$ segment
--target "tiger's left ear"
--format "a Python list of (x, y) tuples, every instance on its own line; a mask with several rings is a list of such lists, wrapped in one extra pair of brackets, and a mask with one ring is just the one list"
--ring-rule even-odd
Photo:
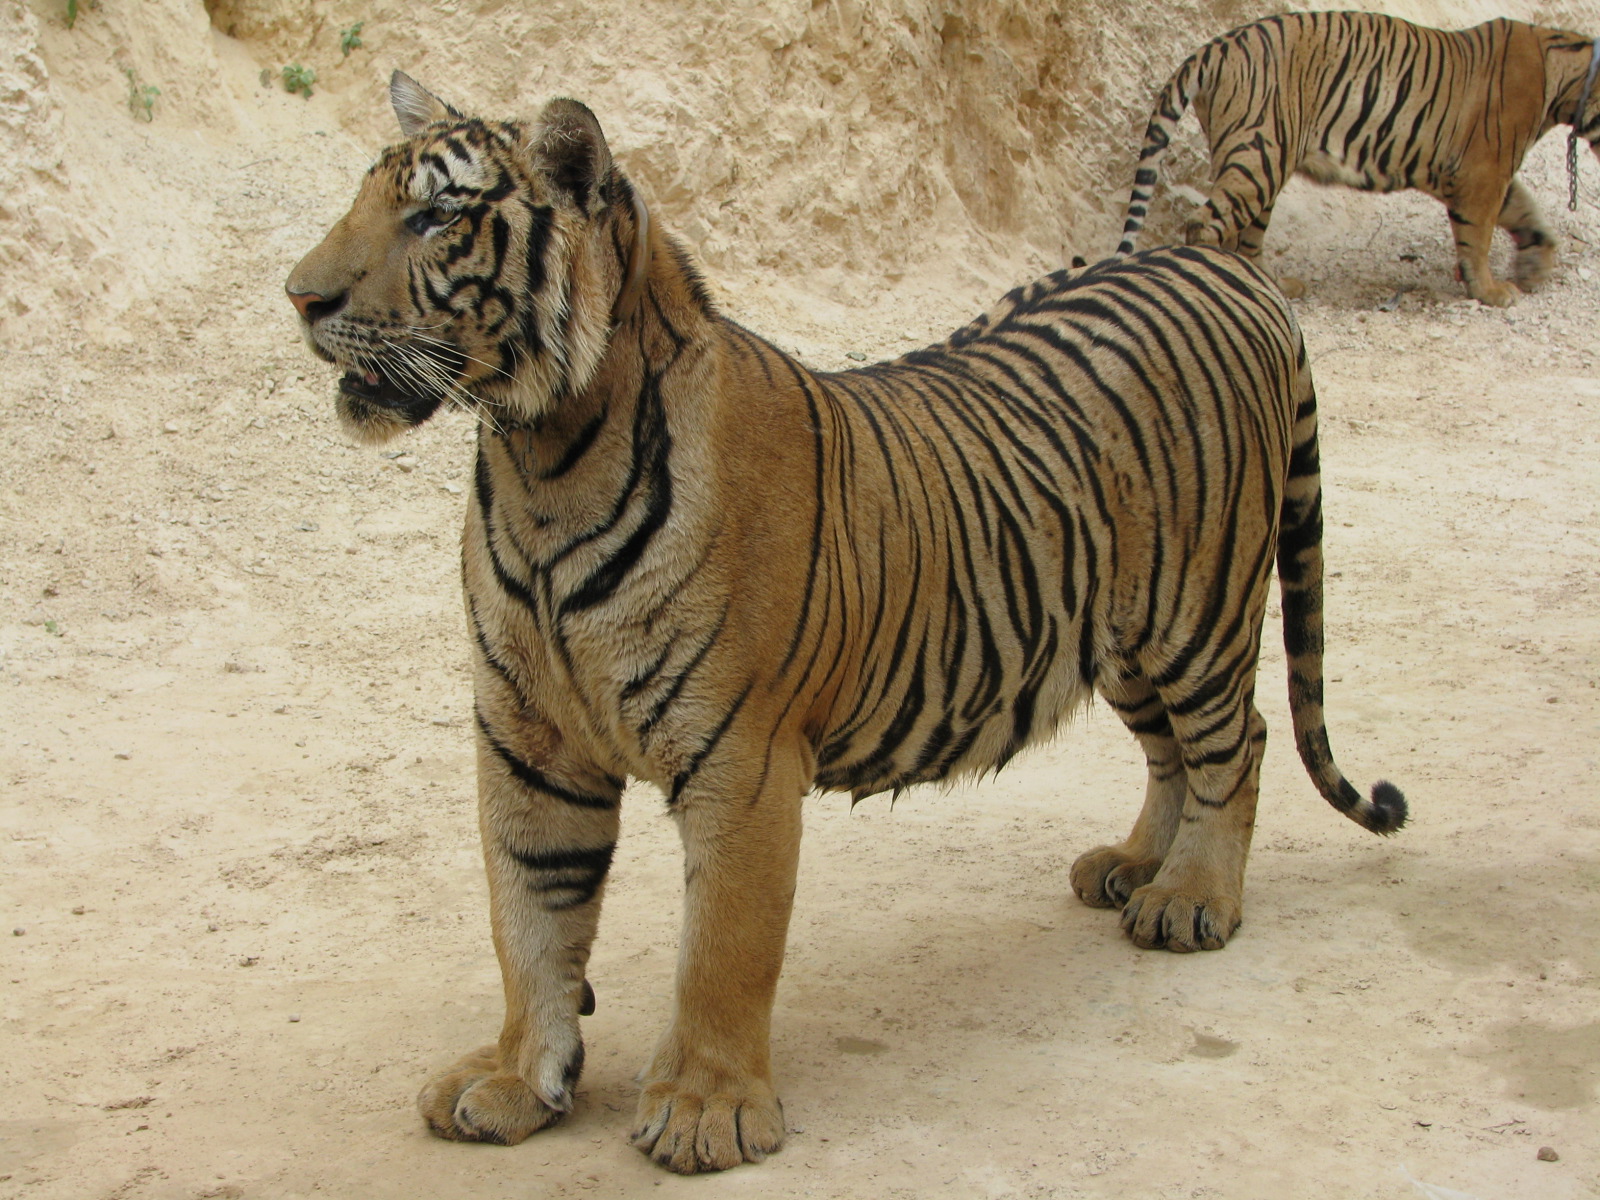
[(414, 137), (433, 123), (464, 119), (461, 113), (435, 96), (398, 68), (392, 74), (390, 84), (390, 96), (403, 134), (407, 137)]
[(550, 176), (555, 184), (570, 194), (579, 209), (591, 215), (598, 213), (610, 199), (613, 160), (599, 123), (592, 111), (578, 101), (561, 98), (549, 101), (534, 126), (527, 146), (531, 165)]

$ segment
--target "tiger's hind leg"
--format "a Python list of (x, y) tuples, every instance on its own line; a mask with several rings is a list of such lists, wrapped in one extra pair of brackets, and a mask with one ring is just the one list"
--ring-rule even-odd
[[(1259, 259), (1266, 232), (1270, 223), (1275, 202), (1275, 198), (1265, 205), (1239, 237), (1238, 253), (1253, 260)], [(1306, 282), (1296, 277), (1272, 273), (1284, 295), (1291, 299), (1301, 299), (1306, 293)]]
[(1509, 188), (1498, 219), (1499, 226), (1507, 230), (1517, 247), (1515, 272), (1517, 284), (1525, 290), (1533, 290), (1546, 279), (1554, 266), (1556, 257), (1556, 238), (1544, 223), (1534, 198), (1519, 181), (1514, 179)]
[(1168, 712), (1185, 766), (1186, 789), (1177, 831), (1160, 870), (1149, 884), (1135, 891), (1123, 909), (1121, 925), (1137, 946), (1185, 952), (1221, 949), (1241, 921), (1245, 865), (1252, 839), (1259, 784), (1259, 770), (1266, 739), (1266, 725), (1250, 699), (1241, 697), (1221, 713), (1209, 706), (1183, 711), (1181, 699), (1167, 698)]
[(1150, 882), (1157, 874), (1177, 831), (1187, 786), (1185, 771), (1165, 708), (1153, 687), (1138, 675), (1109, 684), (1101, 683), (1099, 693), (1139, 741), (1147, 759), (1147, 781), (1144, 805), (1127, 839), (1115, 845), (1097, 847), (1081, 855), (1073, 864), (1069, 878), (1074, 892), (1091, 907), (1123, 907), (1136, 889)]
[(1235, 145), (1218, 156), (1218, 147), (1213, 146), (1213, 183), (1206, 202), (1191, 212), (1186, 222), (1186, 242), (1191, 245), (1210, 245), (1236, 251), (1252, 258), (1258, 256), (1276, 199), (1286, 177), (1280, 161), (1283, 152), (1258, 129), (1250, 141)]

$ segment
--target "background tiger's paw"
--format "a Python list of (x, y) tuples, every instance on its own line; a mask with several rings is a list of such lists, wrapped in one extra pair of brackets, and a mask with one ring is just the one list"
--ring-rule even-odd
[(1209, 217), (1193, 217), (1186, 221), (1185, 230), (1185, 237), (1187, 245), (1222, 246), (1224, 241), (1221, 231)]
[(1505, 308), (1514, 305), (1521, 293), (1517, 286), (1507, 281), (1491, 280), (1474, 290), (1474, 298), (1486, 305)]
[(1542, 243), (1525, 247), (1517, 252), (1515, 260), (1516, 283), (1522, 290), (1533, 290), (1546, 281), (1555, 265), (1556, 257), (1555, 246), (1548, 240)]
[(759, 1162), (782, 1146), (784, 1135), (783, 1108), (768, 1084), (756, 1081), (742, 1087), (699, 1093), (673, 1081), (648, 1083), (640, 1097), (632, 1144), (670, 1170), (682, 1174), (724, 1170), (745, 1162)]
[(1135, 891), (1124, 908), (1121, 920), (1122, 927), (1135, 944), (1143, 948), (1164, 948), (1177, 952), (1221, 949), (1241, 922), (1242, 905), (1237, 897), (1195, 894), (1169, 887), (1145, 886)]
[(425, 1084), (418, 1097), (418, 1107), (432, 1134), (448, 1140), (484, 1142), (511, 1146), (559, 1119), (565, 1112), (544, 1102), (526, 1082), (514, 1075), (500, 1072), (498, 1049), (491, 1045), (464, 1057), (449, 1071)]
[(1135, 890), (1152, 881), (1161, 866), (1161, 859), (1135, 858), (1116, 846), (1101, 846), (1085, 853), (1074, 862), (1069, 875), (1070, 885), (1081, 900), (1090, 906), (1106, 908), (1125, 906)]

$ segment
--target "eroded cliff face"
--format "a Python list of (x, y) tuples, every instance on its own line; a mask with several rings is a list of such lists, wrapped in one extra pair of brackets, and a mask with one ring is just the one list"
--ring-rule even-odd
[[(765, 3), (564, 0), (535, 4), (464, 0), (421, 6), (400, 0), (79, 0), (75, 27), (65, 26), (66, 0), (7, 0), (1, 10), (0, 264), (28, 285), (5, 296), (0, 332), (23, 336), (41, 321), (84, 320), (92, 330), (98, 311), (164, 297), (203, 274), (212, 261), (205, 176), (263, 155), (292, 154), (296, 137), (349, 137), (353, 153), (368, 153), (396, 137), (384, 86), (399, 65), (462, 108), (491, 117), (528, 113), (554, 94), (579, 97), (598, 112), (621, 162), (716, 278), (780, 278), (850, 304), (867, 302), (880, 284), (957, 263), (999, 285), (1063, 263), (1074, 252), (1096, 258), (1114, 246), (1139, 139), (1154, 91), (1189, 50), (1214, 33), (1284, 6), (1227, 0), (1033, 3), (1026, 0), (775, 0)], [(1458, 27), (1494, 14), (1485, 3), (1411, 3), (1381, 6), (1417, 20)], [(316, 70), (311, 100), (284, 92), (280, 71), (293, 62)], [(1575, 5), (1514, 14), (1583, 27), (1588, 6)], [(1192, 145), (1169, 158), (1173, 179), (1199, 179), (1202, 165)], [(1160, 201), (1150, 240), (1171, 234), (1178, 206)], [(339, 34), (359, 21), (361, 46), (344, 55)], [(147, 114), (136, 98), (144, 87), (160, 88)]]

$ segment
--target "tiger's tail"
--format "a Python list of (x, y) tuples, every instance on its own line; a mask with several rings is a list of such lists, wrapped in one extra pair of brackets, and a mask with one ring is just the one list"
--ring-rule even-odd
[(1142, 229), (1158, 176), (1160, 160), (1165, 153), (1185, 112), (1201, 87), (1211, 43), (1199, 49), (1180, 65), (1158, 97), (1145, 133), (1121, 239), (1116, 251), (1118, 256), (1134, 253), (1137, 236)]
[(1296, 744), (1302, 762), (1315, 785), (1333, 807), (1371, 832), (1383, 835), (1394, 833), (1406, 823), (1409, 807), (1400, 789), (1382, 780), (1373, 786), (1370, 799), (1362, 796), (1334, 763), (1324, 719), (1322, 514), (1316, 400), (1309, 373), (1305, 372), (1296, 416), (1290, 471), (1281, 508), (1277, 560), (1282, 609), (1283, 635), (1289, 674), (1289, 698)]

